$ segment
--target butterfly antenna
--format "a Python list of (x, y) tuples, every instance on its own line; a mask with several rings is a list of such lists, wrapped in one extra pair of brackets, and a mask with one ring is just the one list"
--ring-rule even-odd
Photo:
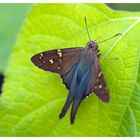
[(109, 40), (117, 36), (122, 35), (121, 33), (118, 33), (113, 36), (102, 41), (96, 43), (101, 43)]
[(91, 42), (91, 37), (90, 37), (87, 24), (86, 17), (85, 18), (85, 24), (87, 33), (90, 40)]

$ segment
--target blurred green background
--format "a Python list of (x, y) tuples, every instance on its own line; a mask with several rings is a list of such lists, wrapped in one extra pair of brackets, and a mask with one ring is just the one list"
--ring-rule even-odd
[(0, 4), (0, 73), (5, 71), (3, 70), (5, 70), (8, 63), (8, 59), (11, 51), (11, 49), (15, 41), (16, 37), (17, 34), (27, 14), (27, 13), (31, 7), (31, 4)]
[[(0, 73), (4, 73), (8, 64), (8, 59), (10, 55), (11, 49), (14, 44), (16, 37), (17, 34), (26, 16), (32, 5), (33, 4), (0, 4)], [(134, 11), (140, 11), (140, 4), (121, 4), (109, 3), (105, 5), (107, 5), (113, 9), (119, 10)]]

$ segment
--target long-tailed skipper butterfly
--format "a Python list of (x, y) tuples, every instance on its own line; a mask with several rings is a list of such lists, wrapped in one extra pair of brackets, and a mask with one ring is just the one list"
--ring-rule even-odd
[[(46, 71), (50, 71), (56, 73), (60, 75), (66, 87), (69, 91), (69, 93), (63, 108), (59, 116), (60, 119), (64, 117), (67, 111), (71, 104), (72, 104), (70, 119), (71, 124), (73, 124), (75, 119), (76, 113), (81, 102), (93, 92), (103, 101), (105, 102), (109, 102), (109, 92), (102, 72), (101, 69), (99, 61), (99, 57), (101, 54), (99, 53), (98, 44), (94, 41), (91, 40), (88, 30), (86, 21), (85, 17), (85, 22), (87, 33), (89, 37), (90, 41), (88, 42), (86, 47), (79, 47), (73, 48), (59, 49), (46, 51), (35, 55), (31, 58), (31, 61), (38, 67)], [(114, 37), (120, 34), (116, 34)], [(109, 39), (111, 38), (104, 40), (105, 41)]]

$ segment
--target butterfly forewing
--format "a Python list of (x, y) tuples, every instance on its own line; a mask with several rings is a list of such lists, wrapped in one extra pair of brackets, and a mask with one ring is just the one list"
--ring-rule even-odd
[(78, 48), (74, 48), (60, 49), (47, 51), (34, 55), (31, 59), (34, 64), (40, 68), (44, 70), (53, 72), (57, 73), (61, 75), (63, 75), (70, 71), (73, 66), (78, 60), (80, 53), (80, 51), (84, 48), (80, 47), (76, 47)]

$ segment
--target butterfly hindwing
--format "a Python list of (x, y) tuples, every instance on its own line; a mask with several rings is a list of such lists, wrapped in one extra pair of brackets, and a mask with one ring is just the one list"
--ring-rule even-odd
[(92, 67), (93, 71), (92, 69), (93, 72), (92, 73), (94, 78), (91, 80), (93, 80), (91, 87), (92, 92), (94, 92), (101, 100), (105, 102), (109, 102), (109, 94), (105, 80), (102, 72), (101, 69), (97, 55), (95, 55), (94, 58), (94, 67)]
[(104, 77), (101, 71), (98, 73), (98, 77), (96, 83), (94, 84), (93, 91), (101, 100), (105, 102), (109, 102), (109, 95), (107, 87), (105, 81)]
[(44, 70), (53, 72), (57, 73), (61, 75), (63, 75), (70, 71), (70, 70), (77, 61), (81, 50), (84, 48), (81, 47), (76, 47), (78, 48), (73, 48), (61, 49), (53, 50), (42, 52), (33, 56), (31, 59), (34, 64), (40, 68)]

